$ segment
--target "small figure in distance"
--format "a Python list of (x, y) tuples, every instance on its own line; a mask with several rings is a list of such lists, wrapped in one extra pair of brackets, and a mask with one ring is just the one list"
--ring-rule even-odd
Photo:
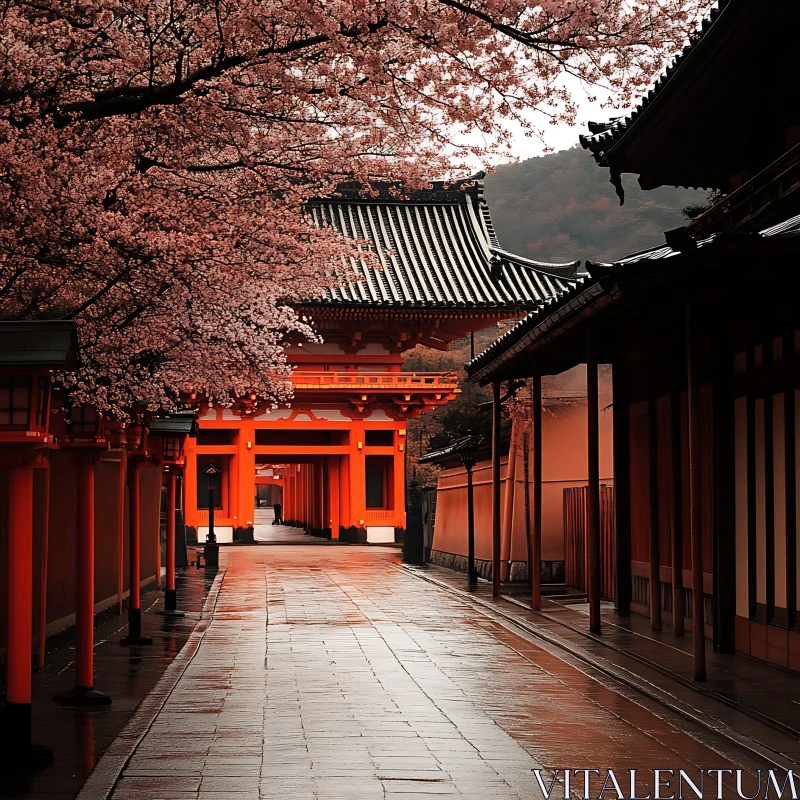
[(282, 504), (276, 502), (274, 505), (274, 516), (273, 525), (283, 525), (282, 512)]

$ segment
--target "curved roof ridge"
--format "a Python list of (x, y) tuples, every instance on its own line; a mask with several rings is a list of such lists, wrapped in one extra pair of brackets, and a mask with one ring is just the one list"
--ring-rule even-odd
[(579, 135), (579, 141), (582, 147), (590, 151), (600, 166), (607, 166), (606, 159), (609, 150), (620, 141), (627, 132), (643, 115), (654, 100), (659, 97), (667, 85), (673, 82), (676, 75), (706, 39), (709, 33), (728, 7), (736, 0), (717, 0), (697, 28), (694, 35), (655, 82), (653, 86), (628, 113), (619, 116), (605, 122), (589, 122), (587, 126), (591, 132), (587, 135)]
[[(515, 263), (535, 269), (540, 272), (547, 273), (552, 270), (559, 270), (576, 269), (581, 266), (581, 260), (577, 260), (566, 262), (546, 262), (528, 258), (508, 251), (499, 246), (491, 246), (492, 253)], [(553, 277), (563, 278), (570, 278), (557, 272), (551, 273)]]

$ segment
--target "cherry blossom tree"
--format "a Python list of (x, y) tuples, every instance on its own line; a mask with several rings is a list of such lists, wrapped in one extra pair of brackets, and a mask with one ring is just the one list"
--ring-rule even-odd
[(314, 0), (8, 0), (0, 14), (0, 318), (78, 319), (83, 357), (82, 370), (68, 378), (75, 395), (121, 416), (137, 399), (170, 407), (182, 392), (201, 392), (222, 399), (253, 391), (270, 400), (286, 398), (288, 369), (282, 349), (287, 337), (314, 337), (313, 329), (292, 309), (342, 276), (356, 246), (329, 230), (317, 230), (303, 211), (310, 197), (328, 195), (342, 180), (390, 180), (415, 189), (432, 176), (462, 175), (470, 158), (490, 159), (507, 150), (512, 123), (537, 133), (536, 110), (543, 121), (570, 121), (576, 111), (562, 76), (610, 88), (623, 103), (645, 87), (684, 40), (702, 0), (539, 0)]

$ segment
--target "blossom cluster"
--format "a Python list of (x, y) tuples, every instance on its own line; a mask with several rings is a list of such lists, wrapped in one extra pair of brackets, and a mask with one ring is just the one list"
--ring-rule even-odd
[(474, 156), (488, 161), (508, 148), (511, 122), (536, 133), (531, 108), (554, 121), (571, 120), (576, 108), (560, 77), (567, 73), (616, 91), (621, 102), (644, 88), (683, 40), (692, 18), (686, 0), (542, 0), (536, 5), (517, 0), (191, 0), (9, 0), (0, 17), (0, 319), (76, 319), (80, 327), (82, 367), (66, 379), (74, 396), (122, 418), (135, 402), (170, 408), (184, 392), (199, 392), (223, 402), (247, 392), (274, 402), (289, 397), (286, 340), (314, 338), (313, 326), (296, 312), (301, 301), (320, 295), (331, 282), (345, 280), (360, 245), (333, 231), (317, 229), (304, 211), (309, 198), (330, 195), (341, 181), (390, 180), (414, 190), (429, 178), (458, 174)]

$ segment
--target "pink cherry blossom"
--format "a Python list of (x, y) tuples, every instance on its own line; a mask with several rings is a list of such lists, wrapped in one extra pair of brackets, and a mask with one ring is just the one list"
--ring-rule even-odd
[(250, 391), (273, 402), (290, 396), (284, 345), (289, 337), (314, 338), (313, 328), (293, 309), (344, 276), (356, 246), (331, 230), (317, 230), (303, 210), (309, 198), (330, 194), (342, 180), (392, 180), (414, 189), (432, 177), (463, 174), (470, 157), (490, 161), (508, 151), (510, 123), (520, 122), (535, 136), (530, 110), (537, 109), (545, 120), (571, 121), (576, 107), (560, 79), (565, 73), (613, 89), (622, 103), (645, 88), (685, 38), (701, 1), (545, 0), (533, 5), (523, 0), (139, 0), (9, 0), (0, 23), (0, 318), (77, 318), (84, 364), (66, 379), (76, 397), (122, 417), (136, 400), (169, 408), (182, 392), (201, 392), (222, 402)]

